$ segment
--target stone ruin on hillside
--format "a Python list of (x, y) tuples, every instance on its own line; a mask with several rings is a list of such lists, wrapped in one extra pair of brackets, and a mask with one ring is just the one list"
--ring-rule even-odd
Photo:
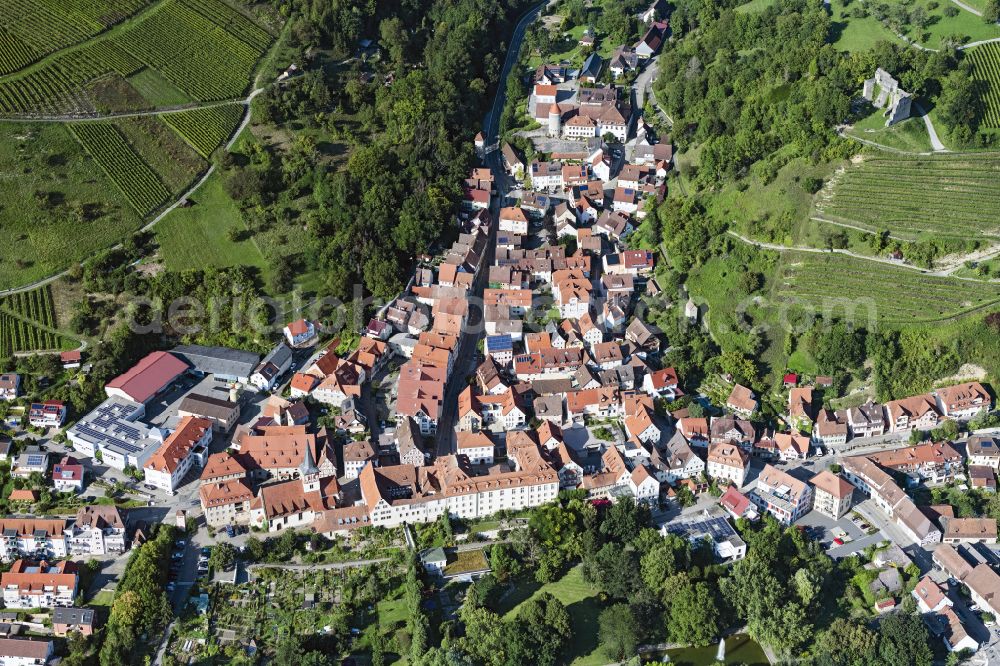
[(910, 117), (910, 110), (912, 98), (911, 93), (905, 91), (899, 86), (899, 82), (883, 69), (877, 68), (874, 76), (864, 81), (863, 88), (863, 97), (872, 103), (877, 108), (887, 107), (883, 115), (887, 118), (885, 125), (889, 126)]

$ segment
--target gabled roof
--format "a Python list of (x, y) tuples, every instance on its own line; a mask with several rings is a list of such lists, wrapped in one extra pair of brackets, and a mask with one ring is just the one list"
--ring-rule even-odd
[(188, 365), (177, 357), (167, 352), (157, 351), (149, 354), (124, 373), (113, 379), (106, 384), (106, 389), (118, 389), (137, 402), (143, 403), (147, 401), (178, 376), (188, 370)]
[(829, 494), (839, 499), (850, 496), (853, 492), (854, 486), (839, 476), (828, 470), (824, 470), (810, 479), (810, 481), (816, 488)]

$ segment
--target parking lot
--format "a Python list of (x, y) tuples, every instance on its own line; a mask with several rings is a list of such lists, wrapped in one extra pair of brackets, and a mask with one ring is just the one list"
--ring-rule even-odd
[[(857, 518), (852, 510), (836, 521), (817, 511), (811, 511), (795, 523), (805, 527), (811, 535), (822, 543), (832, 558), (839, 559), (859, 552), (870, 546), (886, 541), (888, 537), (863, 518)], [(867, 532), (874, 530), (871, 534)]]

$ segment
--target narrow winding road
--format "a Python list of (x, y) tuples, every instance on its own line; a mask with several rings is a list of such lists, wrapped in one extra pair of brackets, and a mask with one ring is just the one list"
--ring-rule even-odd
[[(484, 313), (477, 311), (482, 299), (487, 280), (488, 268), (494, 261), (496, 242), (496, 223), (490, 226), (490, 236), (485, 253), (470, 296), (470, 317), (460, 338), (453, 369), (447, 385), (437, 429), (437, 455), (449, 455), (454, 452), (455, 442), (454, 426), (457, 416), (457, 399), (459, 391), (466, 386), (464, 379), (467, 374), (474, 371), (477, 355), (477, 344), (481, 333)], [(517, 62), (526, 27), (537, 18), (543, 3), (525, 12), (511, 36), (492, 106), (484, 122), (485, 145), (494, 146), (499, 140), (499, 123), (506, 101), (506, 83), (508, 75)], [(487, 154), (484, 161), (493, 173), (497, 191), (491, 206), (492, 219), (497, 220), (502, 202), (513, 186), (503, 167), (500, 150), (494, 149)]]

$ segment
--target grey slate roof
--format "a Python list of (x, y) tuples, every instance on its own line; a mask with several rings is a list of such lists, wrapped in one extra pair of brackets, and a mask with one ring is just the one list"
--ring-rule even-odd
[(94, 612), (92, 609), (80, 608), (64, 608), (58, 607), (53, 610), (52, 620), (53, 624), (88, 625), (92, 625), (94, 620)]
[(260, 359), (259, 355), (250, 352), (220, 347), (213, 347), (197, 345), (181, 345), (173, 349), (171, 353), (190, 364), (197, 371), (206, 374), (216, 374), (237, 377), (249, 377)]

